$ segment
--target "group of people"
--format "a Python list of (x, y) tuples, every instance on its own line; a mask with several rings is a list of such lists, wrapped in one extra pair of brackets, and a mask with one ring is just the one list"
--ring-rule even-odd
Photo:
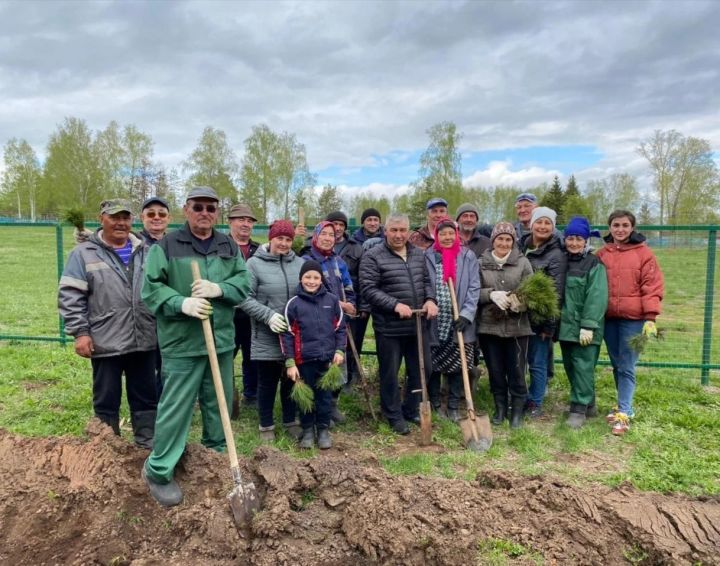
[[(409, 434), (409, 423), (419, 424), (421, 367), (425, 367), (430, 405), (440, 415), (458, 422), (463, 389), (458, 334), (462, 336), (473, 382), (482, 353), (494, 402), (493, 423), (521, 427), (525, 416), (541, 417), (555, 341), (559, 341), (571, 389), (568, 425), (576, 429), (596, 413), (594, 371), (603, 337), (612, 363), (619, 405), (607, 417), (614, 435), (624, 435), (634, 414), (635, 367), (638, 357), (627, 340), (638, 333), (653, 334), (663, 294), (662, 272), (628, 210), (612, 212), (605, 244), (596, 256), (590, 249), (591, 229), (586, 218), (572, 218), (562, 234), (555, 228), (556, 214), (527, 192), (517, 197), (517, 223), (480, 224), (480, 211), (470, 203), (462, 204), (451, 219), (444, 198), (427, 201), (427, 224), (412, 232), (407, 215), (391, 214), (384, 223), (379, 210), (364, 210), (359, 228), (350, 235), (347, 215), (333, 211), (307, 235), (304, 228), (281, 218), (270, 225), (267, 244), (251, 239), (256, 217), (248, 205), (236, 204), (228, 213), (229, 234), (216, 230), (220, 202), (213, 188), (196, 186), (189, 193), (183, 208), (186, 224), (166, 233), (171, 214), (166, 200), (153, 196), (142, 204), (143, 232), (133, 233), (131, 206), (121, 199), (102, 202), (99, 230), (87, 234), (71, 253), (59, 284), (59, 308), (78, 355), (92, 359), (94, 414), (118, 434), (122, 376), (124, 372), (135, 443), (151, 450), (141, 472), (152, 496), (164, 507), (180, 504), (183, 494), (173, 475), (185, 447), (196, 400), (202, 413), (202, 444), (222, 452), (226, 447), (200, 320), (211, 319), (226, 402), (237, 418), (239, 404), (258, 407), (260, 437), (265, 443), (275, 440), (274, 406), (279, 386), (283, 429), (305, 447), (331, 448), (330, 427), (347, 419), (338, 407), (338, 396), (350, 390), (361, 374), (348, 341), (361, 351), (369, 319), (373, 322), (379, 370), (380, 411), (396, 434)], [(561, 308), (561, 317), (535, 323), (513, 292), (537, 270), (552, 278)], [(314, 404), (303, 413), (294, 401), (293, 386), (300, 381), (313, 390)], [(340, 374), (346, 387), (329, 391), (321, 382), (330, 370)], [(242, 396), (233, 380), (234, 357), (242, 352)], [(199, 263), (202, 279), (193, 282), (191, 263)], [(403, 360), (406, 374), (401, 388), (399, 374)], [(443, 404), (443, 375), (447, 394)]]

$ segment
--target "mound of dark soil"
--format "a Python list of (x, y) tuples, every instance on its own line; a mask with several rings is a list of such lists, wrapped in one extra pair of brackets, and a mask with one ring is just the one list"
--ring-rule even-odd
[(139, 473), (147, 452), (132, 446), (95, 421), (88, 426), (89, 440), (73, 438), (23, 438), (0, 430), (0, 563), (7, 564), (293, 564), (478, 564), (478, 541), (489, 539), (512, 541), (543, 556), (546, 564), (561, 563), (594, 564), (626, 563), (630, 552), (645, 555), (645, 564), (720, 563), (720, 501), (643, 493), (630, 488), (577, 487), (542, 478), (530, 478), (503, 472), (482, 473), (472, 482), (431, 478), (390, 476), (371, 461), (360, 461), (334, 451), (301, 461), (269, 447), (258, 450), (253, 459), (241, 462), (242, 472), (256, 483), (263, 499), (263, 510), (254, 519), (249, 539), (239, 536), (225, 498), (232, 486), (226, 457), (195, 445), (189, 447), (176, 472), (186, 497), (182, 506), (164, 510), (150, 499)]

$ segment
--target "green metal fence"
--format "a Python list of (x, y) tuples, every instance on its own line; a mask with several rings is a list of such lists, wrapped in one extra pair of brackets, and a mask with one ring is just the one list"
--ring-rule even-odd
[[(699, 370), (702, 383), (708, 385), (711, 374), (720, 370), (720, 338), (712, 336), (718, 314), (714, 304), (717, 272), (717, 240), (720, 226), (653, 226), (638, 226), (657, 256), (665, 277), (666, 289), (662, 316), (657, 320), (658, 327), (665, 330), (665, 340), (649, 344), (640, 361), (640, 366)], [(13, 222), (0, 225), (0, 265), (4, 271), (0, 282), (0, 340), (68, 343), (56, 305), (57, 282), (64, 268), (65, 258), (74, 245), (71, 226), (50, 222)], [(267, 235), (267, 226), (255, 226), (255, 233), (260, 239)], [(608, 365), (607, 355), (603, 350), (599, 364)]]

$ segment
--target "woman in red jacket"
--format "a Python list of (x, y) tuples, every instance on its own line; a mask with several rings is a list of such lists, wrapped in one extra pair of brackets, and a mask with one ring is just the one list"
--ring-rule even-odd
[(622, 435), (629, 430), (629, 419), (634, 417), (633, 398), (636, 385), (635, 370), (639, 355), (628, 344), (629, 339), (641, 333), (651, 336), (656, 336), (655, 318), (660, 314), (664, 288), (663, 276), (654, 254), (645, 242), (646, 238), (634, 230), (636, 222), (635, 216), (627, 210), (616, 210), (610, 214), (608, 221), (610, 234), (605, 238), (606, 245), (596, 254), (606, 266), (608, 278), (609, 298), (605, 324), (605, 341), (612, 365), (619, 405), (608, 415), (607, 420), (612, 426), (612, 434)]

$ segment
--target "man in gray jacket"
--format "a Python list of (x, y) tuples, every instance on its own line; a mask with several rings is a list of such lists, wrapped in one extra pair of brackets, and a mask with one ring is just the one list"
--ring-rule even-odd
[(75, 351), (79, 356), (90, 359), (93, 372), (93, 403), (95, 416), (110, 426), (119, 435), (119, 413), (122, 390), (122, 373), (126, 378), (126, 389), (135, 443), (144, 448), (152, 448), (157, 404), (155, 385), (155, 350), (157, 342), (154, 318), (142, 302), (140, 294), (143, 282), (143, 265), (148, 246), (141, 236), (131, 231), (132, 215), (129, 204), (123, 200), (106, 200), (101, 204), (100, 229), (86, 241), (77, 245), (70, 255), (59, 283), (59, 310), (65, 321), (66, 332), (75, 338)]

